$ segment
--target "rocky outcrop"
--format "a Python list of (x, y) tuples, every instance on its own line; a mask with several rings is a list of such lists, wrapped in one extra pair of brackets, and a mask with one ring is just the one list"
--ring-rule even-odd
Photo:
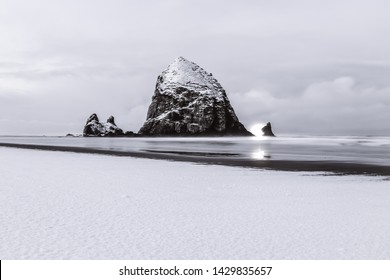
[(113, 116), (109, 117), (106, 123), (100, 123), (99, 120), (98, 116), (96, 114), (92, 114), (88, 119), (84, 128), (83, 132), (83, 136), (121, 136), (125, 135), (122, 129), (118, 128), (116, 124)]
[(263, 136), (270, 136), (275, 137), (275, 136), (272, 130), (271, 123), (269, 122), (266, 124), (267, 125), (262, 128)]
[(154, 94), (152, 98), (152, 102), (149, 107), (146, 121), (139, 131), (140, 135), (178, 135), (225, 135), (248, 136), (252, 135), (239, 121), (230, 103), (225, 91), (216, 79), (196, 64), (187, 60), (183, 57), (179, 57), (164, 71), (158, 76)]

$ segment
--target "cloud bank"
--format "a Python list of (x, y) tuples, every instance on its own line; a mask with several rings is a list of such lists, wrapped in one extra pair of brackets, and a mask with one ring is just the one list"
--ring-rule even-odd
[(137, 131), (145, 119), (157, 77), (176, 57), (183, 56), (197, 63), (216, 77), (224, 87), (241, 121), (248, 127), (254, 123), (272, 121), (275, 133), (284, 134), (292, 133), (390, 135), (390, 33), (389, 2), (380, 0), (364, 1), (310, 1), (306, 0), (290, 1), (277, 0), (273, 1), (249, 0), (239, 1), (186, 1), (172, 0), (164, 1), (86, 0), (82, 1), (46, 0), (3, 0), (0, 6), (0, 135), (13, 134), (62, 135), (68, 133), (80, 133), (88, 116), (96, 111), (101, 119), (114, 115), (119, 126), (127, 130)]

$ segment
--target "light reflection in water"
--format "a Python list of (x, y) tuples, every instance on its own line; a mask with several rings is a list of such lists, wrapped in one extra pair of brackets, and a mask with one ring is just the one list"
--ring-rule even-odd
[(258, 150), (253, 153), (252, 154), (252, 158), (259, 160), (270, 159), (271, 157), (271, 155), (265, 151), (260, 149)]

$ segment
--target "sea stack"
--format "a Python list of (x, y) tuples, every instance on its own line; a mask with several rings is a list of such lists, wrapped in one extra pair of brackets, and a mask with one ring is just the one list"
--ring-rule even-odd
[(99, 120), (98, 116), (94, 113), (88, 118), (85, 127), (84, 125), (83, 135), (84, 137), (93, 136), (123, 136), (124, 134), (123, 130), (117, 127), (115, 123), (113, 115), (109, 117), (106, 123), (100, 123)]
[(225, 91), (212, 74), (207, 72), (196, 64), (180, 56), (164, 71), (158, 76), (154, 94), (152, 98), (152, 102), (149, 107), (146, 121), (138, 133), (145, 136), (182, 136), (186, 135), (199, 136), (223, 136), (227, 135), (236, 136), (253, 136), (239, 121), (230, 103)]
[(269, 122), (266, 124), (267, 125), (262, 128), (263, 136), (270, 136), (275, 137), (275, 136), (272, 130), (271, 123)]

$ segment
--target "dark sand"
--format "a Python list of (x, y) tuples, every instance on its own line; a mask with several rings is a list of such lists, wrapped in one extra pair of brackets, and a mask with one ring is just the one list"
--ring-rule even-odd
[(233, 153), (231, 157), (222, 156), (218, 154), (184, 153), (180, 153), (173, 151), (150, 151), (146, 150), (142, 152), (136, 152), (108, 150), (81, 147), (59, 146), (24, 144), (4, 143), (0, 143), (0, 147), (4, 147), (41, 150), (95, 154), (117, 156), (122, 156), (144, 158), (150, 159), (171, 160), (185, 162), (192, 162), (200, 164), (208, 164), (255, 168), (262, 169), (286, 171), (301, 171), (324, 172), (329, 172), (338, 175), (351, 175), (349, 174), (362, 175), (390, 176), (390, 166), (386, 166), (370, 164), (344, 162), (336, 161), (308, 161), (276, 160), (267, 159), (257, 160), (252, 160), (235, 158)]

